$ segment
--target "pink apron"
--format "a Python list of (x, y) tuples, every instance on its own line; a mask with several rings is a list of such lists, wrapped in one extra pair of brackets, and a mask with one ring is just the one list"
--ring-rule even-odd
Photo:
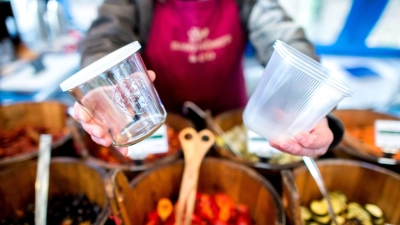
[(168, 111), (182, 113), (182, 106), (185, 101), (192, 101), (203, 109), (210, 109), (214, 114), (245, 106), (247, 99), (243, 73), (242, 59), (245, 43), (245, 36), (240, 23), (239, 10), (234, 0), (206, 0), (200, 1), (166, 0), (164, 4), (156, 1), (152, 26), (148, 42), (143, 56), (147, 69), (154, 70), (156, 74), (155, 86), (164, 105)]

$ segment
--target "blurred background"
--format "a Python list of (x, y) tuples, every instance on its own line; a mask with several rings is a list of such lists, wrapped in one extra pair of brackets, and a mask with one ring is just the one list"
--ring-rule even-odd
[[(344, 100), (337, 107), (343, 109), (370, 109), (400, 116), (400, 13), (400, 0), (278, 0), (290, 17), (304, 28), (308, 37), (315, 45), (323, 65), (331, 70), (335, 76), (342, 77), (353, 89), (355, 93), (352, 97)], [(74, 102), (68, 93), (62, 93), (59, 87), (60, 83), (79, 69), (80, 56), (79, 51), (79, 44), (97, 13), (97, 9), (103, 0), (0, 0), (0, 102), (4, 104), (28, 100), (39, 101), (51, 99), (59, 100), (70, 105)], [(244, 56), (247, 86), (249, 95), (252, 93), (264, 69), (256, 60), (252, 47), (249, 43)]]

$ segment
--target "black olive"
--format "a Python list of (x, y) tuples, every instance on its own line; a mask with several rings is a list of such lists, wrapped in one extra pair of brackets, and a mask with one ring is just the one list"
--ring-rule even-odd
[(79, 215), (82, 215), (84, 211), (82, 208), (79, 208), (77, 211), (78, 216)]
[(93, 207), (93, 211), (96, 215), (100, 213), (100, 209), (101, 210), (99, 206), (95, 205)]
[(78, 216), (76, 219), (76, 221), (78, 221), (80, 223), (84, 221), (83, 217), (82, 216)]
[(81, 204), (84, 208), (85, 207), (89, 206), (90, 202), (86, 199), (85, 199), (83, 200), (82, 200)]
[(86, 210), (85, 208), (84, 215), (86, 216), (90, 216), (92, 212), (93, 211), (89, 208), (87, 208)]
[(80, 200), (78, 199), (74, 199), (72, 203), (72, 206), (76, 207), (80, 204)]

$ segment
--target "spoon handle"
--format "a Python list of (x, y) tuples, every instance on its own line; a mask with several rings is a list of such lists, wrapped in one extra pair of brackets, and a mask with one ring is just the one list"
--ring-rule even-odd
[(304, 155), (303, 160), (306, 166), (316, 182), (319, 189), (323, 196), (327, 201), (328, 209), (328, 211), (331, 217), (332, 221), (333, 224), (338, 225), (336, 220), (336, 216), (335, 216), (327, 189), (321, 174), (316, 163), (313, 158), (305, 156)]
[(214, 142), (215, 138), (212, 132), (208, 130), (203, 130), (198, 133), (192, 128), (186, 128), (179, 133), (179, 139), (181, 143), (184, 155), (185, 161), (185, 167), (183, 173), (176, 214), (176, 224), (179, 225), (182, 223), (182, 218), (185, 218), (184, 223), (185, 225), (190, 224), (192, 216), (194, 209), (195, 199), (198, 181), (199, 172), (201, 163), (203, 159), (207, 152)]
[(52, 136), (47, 134), (41, 134), (40, 137), (39, 153), (38, 157), (37, 170), (35, 185), (35, 225), (42, 225), (46, 224), (47, 207), (48, 197), (49, 175), (49, 169), (51, 152), (51, 148)]

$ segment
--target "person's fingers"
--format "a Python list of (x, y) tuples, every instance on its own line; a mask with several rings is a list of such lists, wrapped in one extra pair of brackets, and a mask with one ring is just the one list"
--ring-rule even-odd
[(323, 136), (312, 133), (308, 133), (300, 132), (302, 133), (297, 133), (294, 137), (296, 141), (304, 147), (306, 148), (315, 149), (321, 148), (326, 145), (327, 141), (327, 138)]
[(91, 115), (89, 115), (85, 109), (84, 109), (82, 105), (81, 105), (77, 102), (75, 102), (74, 107), (74, 115), (75, 119), (81, 122), (89, 122), (91, 119)]
[(91, 136), (92, 140), (96, 143), (103, 146), (107, 147), (110, 146), (112, 142), (111, 138), (108, 135), (103, 138), (101, 138), (101, 139), (94, 136)]
[(276, 141), (272, 140), (270, 141), (269, 142), (270, 146), (274, 148), (279, 149), (280, 147), (280, 143)]
[(92, 122), (88, 123), (81, 123), (84, 130), (92, 136), (97, 137), (95, 138), (101, 139), (107, 136), (108, 135), (106, 131), (100, 126), (99, 125)]
[(127, 155), (128, 153), (128, 148), (115, 148), (123, 154), (123, 155)]
[(277, 144), (275, 148), (276, 148), (284, 152), (289, 153), (295, 155), (300, 155), (303, 149), (303, 148), (300, 144), (293, 140), (288, 139), (283, 141), (282, 141), (278, 143)]
[(148, 74), (151, 81), (152, 81), (153, 83), (156, 78), (155, 72), (151, 70), (148, 70)]
[(296, 141), (289, 139), (284, 141), (279, 142), (275, 141), (270, 141), (270, 145), (275, 148), (283, 152), (288, 153), (293, 155), (304, 156), (310, 156), (312, 157), (321, 155), (326, 153), (328, 147), (324, 147), (316, 149), (312, 149), (303, 147), (303, 146)]
[(329, 127), (327, 121), (323, 120), (321, 120), (311, 132), (312, 133), (307, 133), (303, 132), (297, 133), (294, 137), (294, 139), (300, 143), (303, 147), (313, 149), (317, 149), (322, 148), (326, 146), (329, 146), (333, 139), (333, 134)]
[(318, 123), (310, 133), (301, 132), (297, 133), (294, 137), (295, 140), (291, 139), (284, 140), (280, 141), (272, 140), (270, 141), (270, 145), (275, 148), (287, 153), (295, 155), (304, 156), (309, 156), (313, 157), (325, 154), (329, 146), (333, 140), (333, 134), (329, 127), (326, 117)]

